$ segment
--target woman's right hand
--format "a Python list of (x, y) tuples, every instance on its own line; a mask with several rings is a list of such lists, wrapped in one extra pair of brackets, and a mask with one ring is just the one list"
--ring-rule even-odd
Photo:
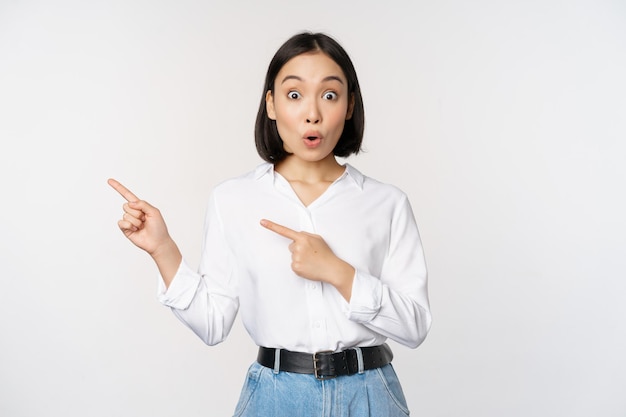
[(123, 204), (123, 214), (122, 219), (117, 222), (120, 229), (131, 242), (148, 253), (153, 256), (164, 248), (171, 246), (172, 240), (168, 232), (167, 227), (159, 210), (145, 201), (141, 200), (134, 194), (119, 182), (113, 179), (109, 179), (108, 184), (118, 192), (127, 202)]
[(119, 228), (131, 242), (148, 253), (155, 261), (166, 287), (170, 285), (182, 261), (182, 256), (176, 244), (170, 236), (163, 218), (159, 210), (145, 201), (141, 200), (119, 182), (113, 179), (109, 179), (108, 184), (117, 191), (127, 201), (123, 206), (124, 213), (122, 219), (118, 221)]

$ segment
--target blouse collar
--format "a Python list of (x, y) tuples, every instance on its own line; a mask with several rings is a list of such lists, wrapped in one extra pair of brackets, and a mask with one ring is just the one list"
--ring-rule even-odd
[[(363, 190), (364, 175), (354, 167), (347, 163), (345, 163), (345, 172), (335, 181), (340, 181), (346, 178), (350, 178), (359, 189)], [(274, 180), (275, 173), (273, 164), (266, 162), (261, 164), (255, 169), (254, 174), (254, 179), (259, 180), (265, 176), (269, 176)]]

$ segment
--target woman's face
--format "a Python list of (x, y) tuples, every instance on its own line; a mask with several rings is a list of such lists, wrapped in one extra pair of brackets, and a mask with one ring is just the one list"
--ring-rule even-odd
[(347, 79), (338, 64), (327, 55), (321, 52), (313, 52), (299, 55), (289, 60), (279, 71), (274, 84), (274, 94), (269, 90), (266, 95), (266, 105), (269, 118), (276, 121), (278, 132), (283, 142), (284, 149), (291, 154), (290, 158), (295, 157), (311, 163), (333, 157), (333, 150), (342, 134), (345, 122), (352, 114), (353, 100), (348, 91)]

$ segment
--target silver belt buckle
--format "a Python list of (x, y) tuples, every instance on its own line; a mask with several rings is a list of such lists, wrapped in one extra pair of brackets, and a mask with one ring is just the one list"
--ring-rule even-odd
[(313, 355), (314, 374), (316, 379), (320, 380), (324, 380), (336, 378), (338, 376), (336, 375), (327, 375), (329, 376), (319, 374), (318, 363), (319, 360), (317, 355), (319, 354), (323, 354), (328, 353), (332, 354), (335, 352), (331, 350), (327, 350), (325, 351), (315, 352)]

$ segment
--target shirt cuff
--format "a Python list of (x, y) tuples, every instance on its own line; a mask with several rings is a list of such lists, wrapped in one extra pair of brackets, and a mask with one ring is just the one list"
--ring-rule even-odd
[(380, 310), (383, 296), (383, 285), (379, 279), (361, 271), (357, 271), (354, 278), (351, 296), (347, 314), (349, 320), (360, 323), (365, 323), (369, 322), (375, 318)]
[(199, 274), (190, 268), (183, 258), (173, 279), (168, 288), (166, 288), (161, 275), (158, 275), (158, 281), (157, 298), (159, 302), (169, 307), (180, 310), (184, 310), (188, 308), (196, 293), (200, 282), (200, 278)]

